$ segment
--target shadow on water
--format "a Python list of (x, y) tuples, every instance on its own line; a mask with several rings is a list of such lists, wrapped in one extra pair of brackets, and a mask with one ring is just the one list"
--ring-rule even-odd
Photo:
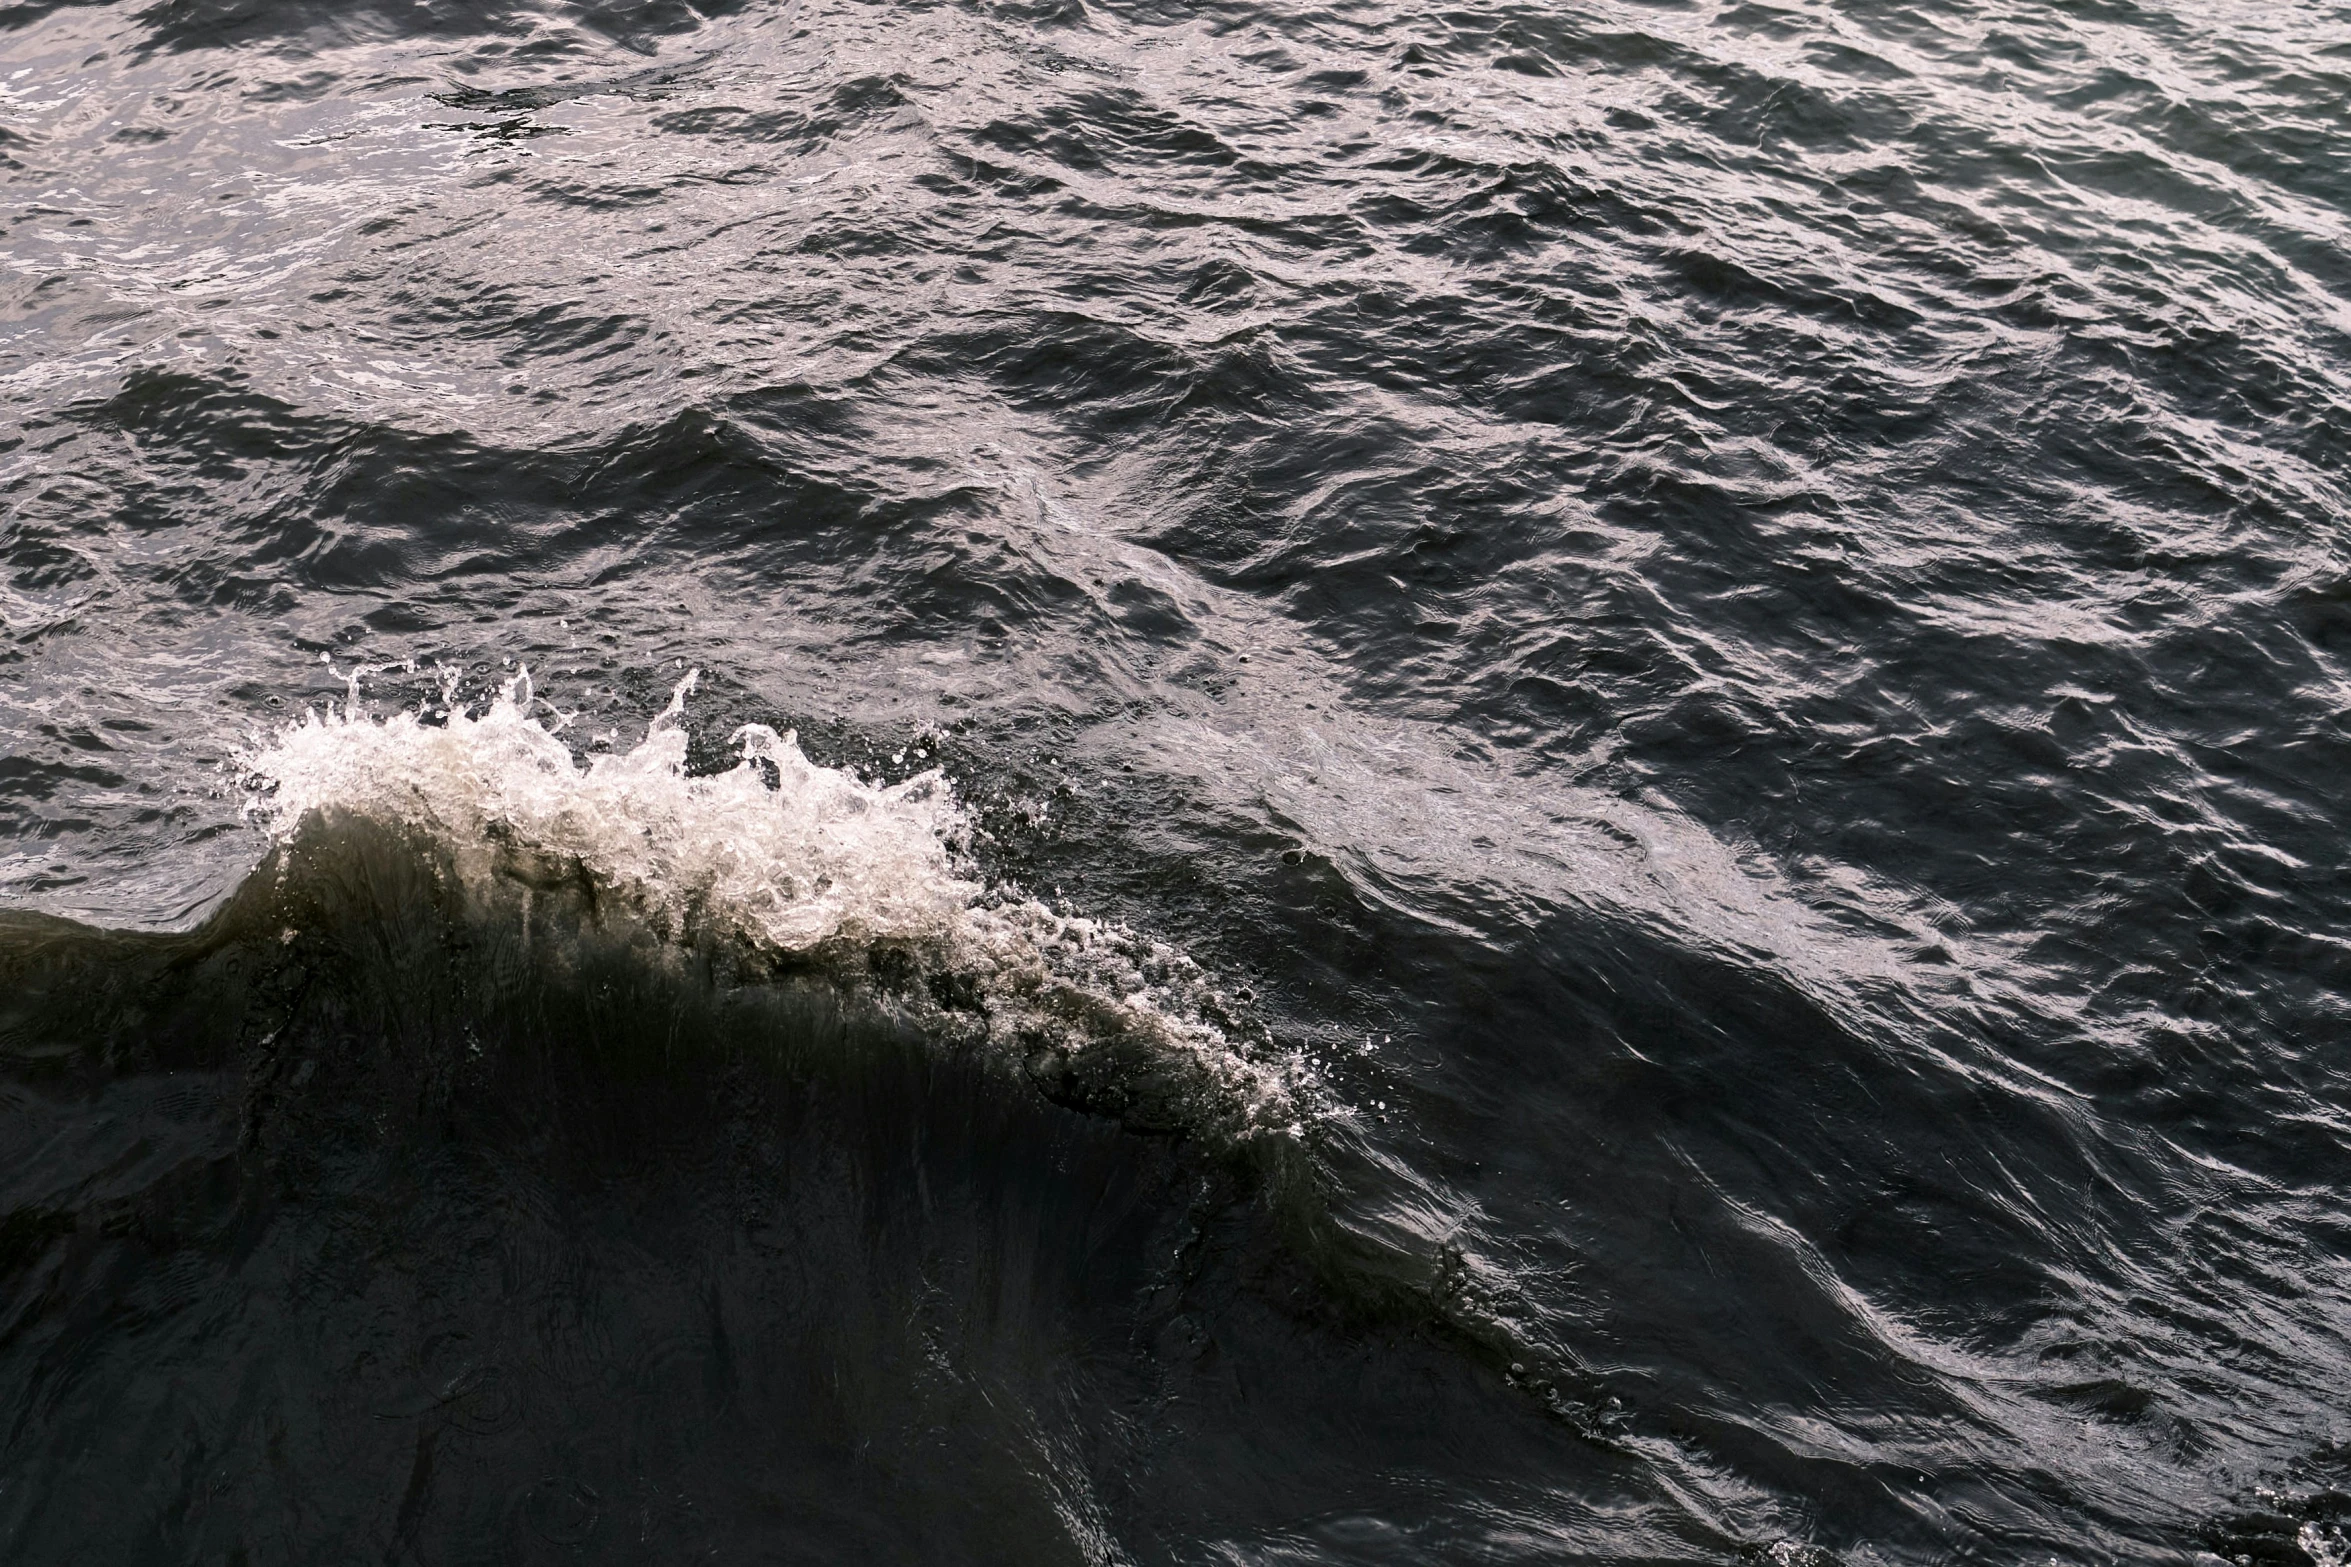
[(1218, 1543), (1327, 1559), (1392, 1559), (1495, 1527), (1472, 1503), (1428, 1500), (1431, 1479), (1474, 1459), (1486, 1482), (1578, 1496), (1550, 1506), (1563, 1541), (1652, 1541), (1652, 1554), (1719, 1556), (1726, 1546), (1644, 1493), (1625, 1457), (1576, 1437), (1399, 1293), (1347, 1294), (1261, 1170), (1049, 1101), (1013, 1069), (923, 1036), (814, 969), (786, 973), (715, 945), (667, 940), (635, 912), (574, 883), (464, 889), (430, 853), (350, 825), (308, 832), (192, 934), (128, 936), (20, 914), (0, 925), (5, 1193), (0, 1385), (8, 1388), (0, 1530), (13, 1560), (642, 1560), (731, 1555), (947, 1561), (1194, 1559)]

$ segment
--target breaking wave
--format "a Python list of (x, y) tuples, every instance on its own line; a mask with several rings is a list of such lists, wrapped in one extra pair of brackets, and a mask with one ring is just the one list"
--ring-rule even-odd
[(1223, 1144), (1302, 1136), (1313, 1092), (1309, 1068), (1183, 951), (1117, 923), (1070, 916), (1012, 887), (989, 885), (968, 854), (969, 823), (951, 781), (937, 768), (888, 784), (810, 762), (794, 734), (751, 723), (733, 733), (734, 766), (698, 777), (689, 771), (684, 708), (698, 677), (687, 674), (635, 748), (580, 760), (562, 736), (570, 720), (536, 695), (526, 668), (475, 711), (459, 700), (450, 674), (438, 700), (376, 719), (360, 705), (361, 669), (348, 676), (348, 701), (309, 712), (240, 755), (253, 787), (249, 808), (287, 850), (313, 825), (347, 819), (395, 829), (420, 840), (477, 899), (515, 887), (567, 883), (621, 902), (675, 940), (726, 942), (754, 962), (819, 972), (841, 990), (946, 1042), (975, 1048), (1022, 1074), (1054, 1100), (1118, 1117), (1136, 1131), (1179, 1132)]

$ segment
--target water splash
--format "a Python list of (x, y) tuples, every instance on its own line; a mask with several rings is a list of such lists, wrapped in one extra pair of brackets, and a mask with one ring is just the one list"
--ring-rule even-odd
[(1071, 917), (1009, 888), (988, 888), (967, 856), (968, 821), (949, 779), (936, 768), (888, 785), (810, 762), (793, 734), (754, 724), (735, 730), (736, 765), (713, 775), (689, 776), (683, 713), (699, 672), (686, 675), (636, 747), (582, 762), (560, 736), (569, 720), (536, 697), (526, 668), (476, 713), (457, 700), (454, 675), (445, 675), (441, 701), (376, 719), (360, 708), (361, 668), (346, 675), (348, 700), (302, 716), (239, 757), (256, 786), (247, 808), (283, 843), (311, 820), (345, 814), (422, 833), (469, 878), (493, 879), (518, 850), (567, 865), (679, 929), (713, 930), (775, 956), (821, 961), (844, 983), (943, 1036), (982, 1043), (1054, 1096), (1149, 1127), (1227, 1139), (1299, 1133), (1308, 1083), (1305, 1065), (1225, 998), (1197, 963), (1175, 948), (1111, 922)]

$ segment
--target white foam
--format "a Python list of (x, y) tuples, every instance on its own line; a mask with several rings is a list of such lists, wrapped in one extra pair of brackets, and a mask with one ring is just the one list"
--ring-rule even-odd
[(350, 677), (350, 702), (306, 714), (239, 758), (260, 786), (249, 807), (283, 840), (317, 815), (346, 814), (426, 832), (473, 874), (490, 874), (501, 844), (568, 861), (672, 919), (717, 925), (772, 952), (805, 954), (903, 942), (931, 972), (969, 983), (985, 1002), (975, 1023), (914, 985), (889, 1003), (983, 1036), (1019, 1060), (1048, 1063), (1057, 1081), (1119, 1072), (1151, 1079), (1147, 1091), (1193, 1129), (1228, 1134), (1294, 1130), (1303, 1068), (1227, 1031), (1223, 1002), (1199, 967), (1179, 951), (1114, 924), (1068, 917), (1020, 895), (988, 890), (962, 850), (968, 823), (949, 780), (936, 768), (891, 785), (810, 763), (793, 735), (750, 724), (735, 732), (738, 765), (717, 774), (688, 777), (681, 710), (697, 679), (689, 673), (637, 747), (582, 763), (559, 736), (567, 721), (541, 722), (527, 670), (473, 714), (444, 686), (441, 722), (427, 723), (425, 708), (376, 719), (359, 711), (359, 673)]
[(697, 679), (689, 674), (635, 748), (580, 764), (555, 730), (541, 723), (527, 670), (515, 676), (477, 717), (446, 698), (447, 721), (429, 725), (414, 711), (375, 721), (349, 706), (308, 713), (243, 762), (274, 788), (256, 804), (281, 836), (316, 812), (339, 811), (427, 830), (463, 849), (497, 835), (567, 859), (667, 910), (703, 910), (778, 950), (803, 953), (837, 937), (922, 939), (943, 935), (979, 889), (956, 874), (949, 845), (963, 825), (951, 788), (936, 770), (886, 787), (808, 762), (793, 736), (752, 724), (735, 733), (742, 760), (726, 773), (689, 778), (680, 712)]

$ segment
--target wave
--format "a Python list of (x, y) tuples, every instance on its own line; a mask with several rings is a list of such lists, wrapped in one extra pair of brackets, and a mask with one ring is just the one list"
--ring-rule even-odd
[(941, 769), (888, 783), (810, 761), (795, 734), (752, 723), (733, 731), (731, 765), (700, 773), (689, 764), (688, 674), (636, 745), (598, 754), (522, 672), (469, 705), (447, 671), (436, 697), (378, 717), (362, 701), (363, 668), (346, 676), (346, 696), (252, 741), (236, 758), (271, 850), (199, 927), (179, 932), (102, 930), (51, 917), (0, 911), (0, 1061), (20, 1075), (196, 1070), (242, 1083), (238, 1139), (273, 1162), (307, 1170), (332, 1149), (485, 1117), (530, 1124), (549, 1113), (533, 1083), (585, 1073), (622, 1102), (673, 1095), (736, 1061), (828, 1086), (819, 1100), (864, 1105), (877, 1147), (954, 1104), (1025, 1149), (1051, 1129), (1056, 1105), (1180, 1146), (1206, 1204), (1235, 1200), (1270, 1223), (1271, 1251), (1251, 1252), (1286, 1297), (1349, 1321), (1424, 1327), (1590, 1438), (1607, 1436), (1606, 1387), (1512, 1308), (1508, 1265), (1464, 1249), (1455, 1204), (1329, 1088), (1304, 1044), (1285, 1039), (1181, 948), (1130, 927), (1057, 909), (985, 874), (970, 848), (975, 824)]
[(686, 675), (636, 747), (581, 760), (563, 738), (571, 720), (538, 697), (524, 668), (475, 712), (458, 699), (452, 672), (438, 700), (376, 719), (361, 707), (362, 668), (347, 676), (347, 701), (308, 712), (238, 757), (254, 789), (248, 808), (287, 850), (313, 825), (347, 819), (395, 829), (425, 844), (478, 903), (518, 886), (579, 885), (595, 899), (619, 899), (674, 940), (725, 942), (754, 964), (818, 971), (841, 990), (944, 1041), (979, 1048), (1061, 1102), (1116, 1116), (1134, 1130), (1186, 1133), (1221, 1145), (1303, 1137), (1318, 1094), (1310, 1068), (1180, 949), (1123, 925), (1061, 912), (1011, 886), (990, 886), (969, 856), (970, 824), (951, 781), (936, 767), (894, 784), (811, 763), (794, 734), (751, 723), (733, 733), (734, 766), (699, 777), (689, 771), (683, 711), (698, 674)]

